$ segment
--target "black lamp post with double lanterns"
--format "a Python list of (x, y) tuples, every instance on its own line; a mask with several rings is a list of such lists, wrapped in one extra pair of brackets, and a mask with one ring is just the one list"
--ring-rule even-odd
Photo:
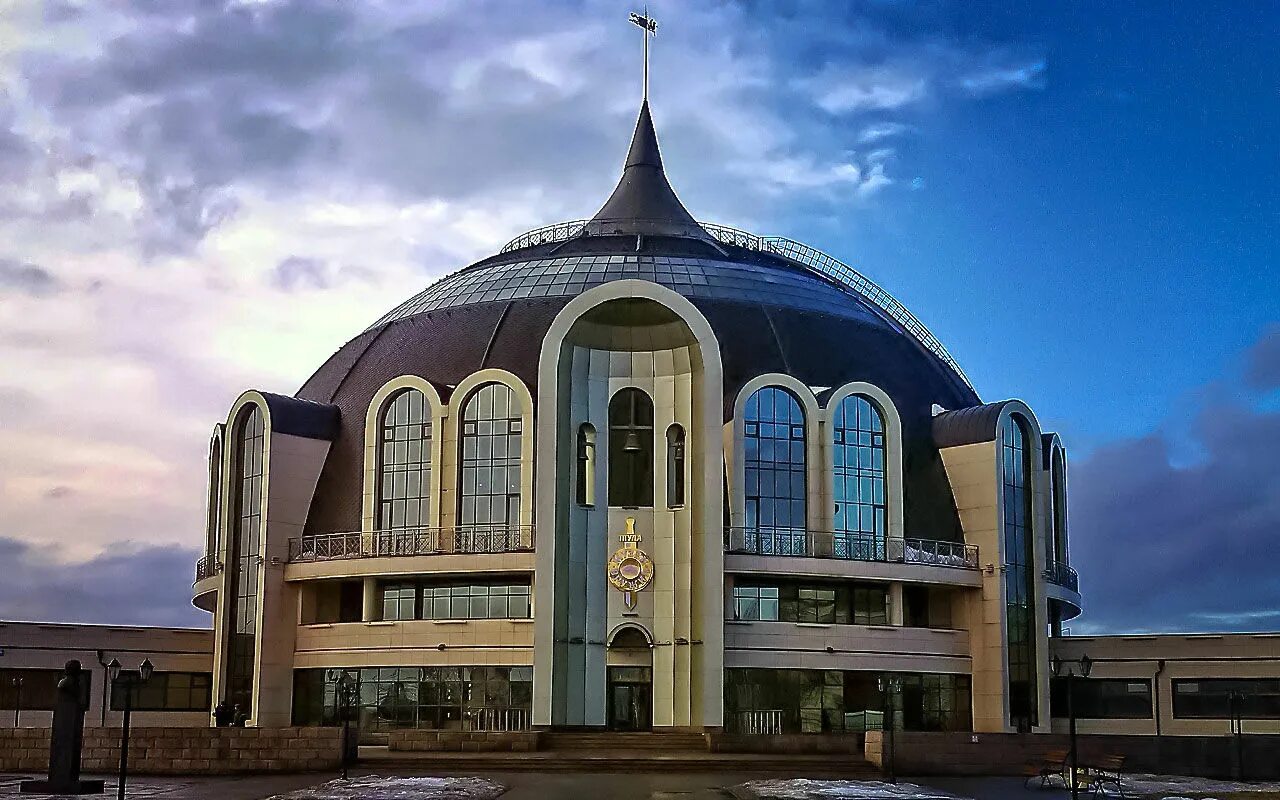
[(895, 711), (896, 705), (895, 696), (902, 692), (902, 678), (898, 675), (882, 675), (878, 681), (879, 691), (884, 694), (885, 712), (882, 717), (882, 727), (884, 752), (882, 758), (890, 783), (896, 783), (895, 756)]
[(138, 688), (149, 681), (155, 668), (150, 660), (145, 658), (137, 670), (123, 670), (118, 659), (113, 658), (107, 666), (113, 689), (120, 687), (125, 690), (120, 751), (120, 762), (117, 795), (117, 800), (124, 800), (125, 796), (127, 776), (130, 721), (134, 695)]
[(1070, 769), (1067, 779), (1073, 800), (1079, 798), (1079, 772), (1075, 707), (1074, 702), (1074, 684), (1077, 668), (1081, 678), (1088, 678), (1091, 672), (1093, 661), (1085, 654), (1078, 660), (1064, 660), (1057, 656), (1053, 657), (1051, 664), (1054, 677), (1066, 677), (1067, 708), (1069, 727), (1069, 755)]
[(342, 733), (340, 762), (341, 766), (341, 776), (345, 781), (348, 776), (348, 769), (352, 747), (350, 724), (357, 688), (357, 681), (347, 669), (331, 670), (329, 677), (336, 683), (336, 694), (335, 699), (342, 722), (343, 731)]

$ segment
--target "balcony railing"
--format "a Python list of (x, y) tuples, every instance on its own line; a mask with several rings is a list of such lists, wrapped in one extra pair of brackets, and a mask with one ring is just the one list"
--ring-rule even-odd
[(204, 556), (197, 561), (195, 567), (195, 583), (222, 572), (222, 565), (214, 555), (209, 554)]
[(1046, 580), (1077, 593), (1079, 592), (1079, 582), (1078, 573), (1065, 562), (1051, 561), (1045, 571)]
[(487, 525), (446, 528), (412, 528), (365, 532), (315, 534), (292, 539), (289, 543), (289, 562), (310, 562), (365, 558), (446, 554), (479, 554), (530, 551), (534, 548), (534, 531), (532, 526), (496, 526)]
[(978, 549), (976, 545), (962, 543), (919, 539), (896, 539), (838, 532), (822, 532), (790, 528), (754, 528), (732, 527), (725, 530), (725, 552), (757, 555), (809, 557), (864, 561), (907, 563), (970, 569), (978, 569)]

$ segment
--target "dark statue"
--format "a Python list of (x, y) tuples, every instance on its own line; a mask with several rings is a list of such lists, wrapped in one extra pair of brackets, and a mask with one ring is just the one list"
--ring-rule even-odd
[(100, 780), (80, 780), (80, 769), (83, 741), (84, 715), (89, 705), (90, 675), (83, 670), (79, 661), (73, 659), (66, 663), (63, 676), (58, 683), (51, 730), (48, 780), (28, 780), (20, 783), (21, 793), (64, 794), (90, 794), (104, 792), (104, 782)]

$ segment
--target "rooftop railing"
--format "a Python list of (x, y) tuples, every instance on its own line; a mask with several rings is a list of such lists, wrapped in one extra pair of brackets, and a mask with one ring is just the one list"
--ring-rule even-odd
[(1077, 571), (1064, 562), (1051, 561), (1045, 571), (1046, 580), (1077, 593), (1079, 592), (1079, 579)]
[[(776, 236), (760, 236), (719, 224), (700, 222), (701, 227), (715, 240), (727, 244), (779, 256), (799, 264), (816, 273), (841, 284), (867, 300), (904, 329), (926, 349), (948, 366), (972, 389), (972, 384), (958, 363), (927, 327), (899, 301), (876, 283), (849, 265), (823, 252), (795, 240)], [(504, 245), (501, 252), (505, 253), (530, 246), (565, 241), (583, 235), (588, 220), (575, 220), (545, 226), (524, 233)]]
[(911, 538), (899, 539), (840, 532), (824, 532), (790, 528), (760, 528), (730, 527), (725, 530), (725, 551), (731, 553), (773, 556), (826, 558), (846, 560), (919, 564), (978, 570), (978, 547), (972, 544)]
[(289, 539), (289, 562), (313, 562), (349, 559), (446, 554), (481, 554), (531, 551), (534, 547), (534, 531), (532, 526), (506, 526), (485, 525), (443, 528), (421, 527), (376, 531), (315, 534)]
[(195, 582), (198, 582), (221, 572), (223, 567), (221, 563), (213, 554), (207, 554), (197, 561), (195, 567)]

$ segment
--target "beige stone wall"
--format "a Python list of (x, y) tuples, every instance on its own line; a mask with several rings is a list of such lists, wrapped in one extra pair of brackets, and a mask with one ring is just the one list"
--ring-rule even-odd
[[(69, 659), (78, 659), (91, 676), (90, 705), (86, 714), (86, 724), (110, 727), (119, 724), (123, 713), (107, 709), (107, 677), (105, 664), (116, 658), (127, 669), (136, 668), (146, 657), (151, 660), (157, 671), (212, 672), (213, 630), (198, 629), (20, 622), (0, 622), (0, 648), (5, 652), (0, 659), (0, 668), (62, 669)], [(132, 718), (137, 725), (183, 726), (206, 726), (210, 721), (209, 712), (134, 712)], [(24, 710), (19, 716), (22, 727), (49, 727), (52, 712)], [(12, 711), (0, 712), (0, 726), (12, 727)]]
[(388, 749), (392, 751), (415, 752), (532, 752), (539, 749), (541, 734), (536, 731), (505, 732), (467, 731), (445, 731), (402, 729), (390, 731), (388, 739)]
[(427, 620), (321, 624), (297, 626), (295, 668), (390, 666), (529, 666), (533, 664), (533, 620), (496, 620)]
[[(340, 764), (340, 728), (217, 728), (134, 727), (131, 732), (129, 755), (130, 771), (137, 774), (217, 774), (334, 769)], [(0, 771), (44, 772), (48, 769), (49, 731), (33, 729), (0, 729)], [(83, 744), (82, 769), (84, 773), (112, 773), (118, 769), (120, 756), (120, 730), (116, 728), (85, 728)]]
[[(1184, 719), (1173, 716), (1173, 682), (1182, 679), (1231, 678), (1261, 678), (1280, 679), (1280, 634), (1166, 634), (1086, 637), (1063, 637), (1050, 640), (1051, 653), (1064, 660), (1077, 661), (1086, 654), (1093, 662), (1091, 677), (1148, 679), (1152, 681), (1153, 704), (1158, 706), (1159, 730), (1163, 736), (1225, 736), (1231, 731), (1227, 719)], [(1157, 713), (1147, 720), (1078, 720), (1077, 731), (1084, 733), (1113, 734), (1126, 733), (1151, 735), (1157, 732)], [(1280, 720), (1243, 720), (1243, 731), (1247, 734), (1280, 734)], [(1066, 719), (1054, 719), (1054, 731), (1066, 732)]]
[(732, 622), (726, 622), (725, 667), (745, 667), (858, 670), (969, 674), (970, 669), (968, 632), (961, 630), (916, 628), (893, 626), (835, 625), (780, 622)]

